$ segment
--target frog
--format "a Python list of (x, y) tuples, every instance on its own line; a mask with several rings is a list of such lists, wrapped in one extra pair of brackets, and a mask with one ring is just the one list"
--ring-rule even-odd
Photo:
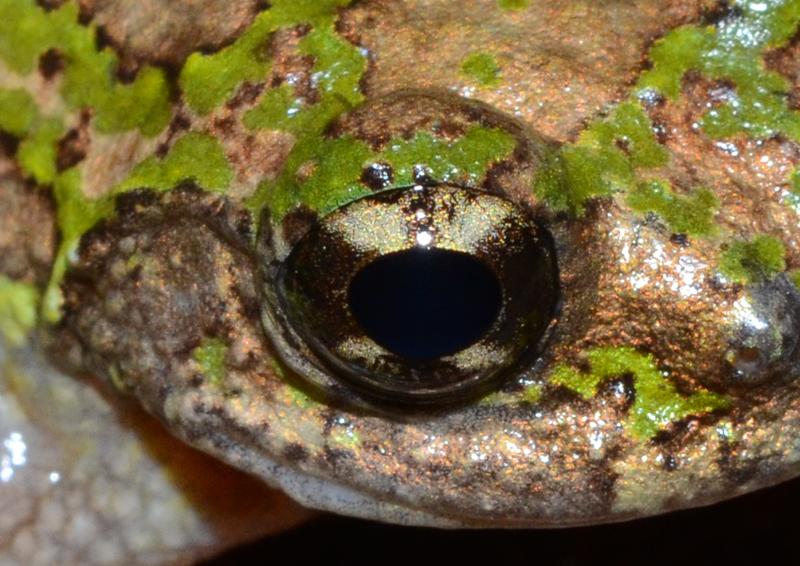
[[(9, 515), (40, 530), (10, 529), (8, 563), (85, 562), (86, 549), (97, 563), (185, 563), (264, 532), (292, 527), (318, 509), (398, 524), (443, 527), (561, 527), (630, 520), (725, 499), (797, 476), (797, 365), (800, 312), (796, 215), (800, 190), (797, 37), (800, 6), (796, 1), (551, 2), (496, 0), (451, 3), (370, 1), (152, 3), (2, 0), (0, 31), (0, 126), (3, 155), (2, 310), (5, 441), (0, 480), (11, 489), (35, 467), (35, 487), (23, 486), (50, 506)], [(469, 275), (448, 279), (439, 304), (464, 280), (488, 279), (488, 290), (465, 303), (490, 306), (483, 327), (465, 338), (458, 333), (475, 320), (450, 324), (445, 335), (463, 337), (443, 349), (415, 339), (465, 304), (434, 315), (422, 308), (400, 340), (367, 317), (390, 303), (402, 314), (416, 306), (391, 300), (367, 274), (388, 265), (390, 282), (423, 254), (437, 265), (459, 262)], [(139, 518), (142, 476), (155, 486), (144, 500), (175, 502), (150, 513), (156, 537), (97, 509)], [(226, 485), (226, 505), (214, 507), (210, 485)], [(157, 516), (186, 528), (173, 534)], [(55, 546), (35, 543), (62, 534)]]

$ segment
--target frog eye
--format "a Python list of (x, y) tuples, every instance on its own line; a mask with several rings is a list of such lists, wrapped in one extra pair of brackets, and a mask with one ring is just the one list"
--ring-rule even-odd
[(420, 185), (382, 192), (351, 202), (322, 218), (300, 239), (275, 273), (273, 285), (275, 306), (267, 316), (267, 326), (286, 357), (298, 372), (325, 388), (329, 374), (340, 388), (372, 401), (402, 405), (451, 403), (486, 391), (513, 367), (528, 360), (538, 351), (558, 305), (558, 275), (552, 239), (548, 231), (520, 207), (506, 199), (475, 189), (438, 184), (431, 186)]

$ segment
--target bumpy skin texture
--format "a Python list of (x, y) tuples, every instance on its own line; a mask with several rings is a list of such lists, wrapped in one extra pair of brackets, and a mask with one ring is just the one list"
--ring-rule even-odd
[[(798, 242), (798, 35), (800, 2), (785, 0), (758, 3), (638, 2), (493, 2), (275, 2), (270, 6), (209, 2), (187, 6), (187, 15), (136, 18), (138, 3), (100, 2), (40, 7), (27, 0), (1, 0), (9, 22), (0, 26), (0, 93), (4, 194), (42, 229), (31, 232), (20, 214), (4, 212), (0, 243), (4, 304), (3, 333), (12, 342), (36, 325), (54, 360), (76, 373), (89, 371), (112, 389), (130, 392), (177, 437), (279, 487), (309, 506), (399, 523), (447, 526), (559, 526), (622, 520), (713, 502), (797, 475), (800, 440)], [(376, 161), (394, 173), (379, 189), (407, 186), (423, 177), (499, 193), (538, 220), (553, 236), (561, 281), (562, 307), (538, 359), (513, 373), (495, 393), (450, 409), (405, 415), (371, 408), (335, 380), (303, 380), (310, 355), (278, 331), (269, 302), (270, 262), (281, 262), (316, 218), (377, 189), (368, 172)], [(201, 36), (209, 20), (227, 24), (201, 41), (170, 43), (167, 38)]]

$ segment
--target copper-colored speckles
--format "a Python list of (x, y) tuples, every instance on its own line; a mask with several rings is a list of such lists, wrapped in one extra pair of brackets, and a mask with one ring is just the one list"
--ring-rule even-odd
[(266, 179), (275, 178), (281, 170), (294, 142), (294, 137), (284, 132), (262, 130), (254, 133), (246, 134), (242, 131), (242, 125), (238, 123), (235, 131), (220, 135), (218, 139), (222, 141), (225, 152), (230, 164), (235, 171), (236, 181), (230, 193), (234, 197), (243, 199), (253, 194), (259, 183)]
[(683, 95), (676, 101), (670, 101), (649, 109), (665, 133), (665, 146), (671, 154), (671, 161), (661, 172), (679, 191), (690, 191), (700, 186), (711, 190), (719, 201), (715, 222), (722, 228), (721, 237), (746, 240), (759, 233), (771, 234), (782, 241), (787, 251), (787, 263), (793, 267), (800, 266), (800, 223), (796, 222), (797, 212), (792, 199), (787, 197), (790, 174), (800, 163), (800, 151), (795, 143), (781, 136), (763, 140), (742, 137), (714, 140), (705, 135), (700, 124), (702, 117), (720, 96), (725, 96), (726, 86), (704, 78), (694, 73), (688, 73), (684, 81)]
[(129, 177), (135, 166), (153, 152), (158, 144), (157, 139), (144, 138), (138, 130), (133, 130), (118, 134), (100, 134), (91, 127), (86, 134), (88, 140), (84, 147), (88, 146), (85, 157), (78, 165), (81, 172), (82, 183), (81, 187), (85, 196), (94, 199), (102, 196)]
[[(363, 421), (364, 428), (354, 428), (354, 433), (363, 438), (375, 438), (379, 425), (383, 440), (356, 448), (349, 459), (339, 461), (340, 471), (356, 479), (369, 477), (374, 489), (379, 492), (392, 486), (395, 495), (413, 504), (423, 503), (415, 494), (424, 491), (437, 502), (443, 514), (459, 513), (475, 519), (486, 514), (508, 518), (519, 513), (535, 513), (546, 523), (556, 524), (566, 519), (572, 512), (545, 502), (556, 493), (566, 501), (580, 499), (596, 511), (609, 505), (615, 474), (606, 469), (605, 459), (617, 449), (621, 437), (614, 424), (620, 416), (603, 408), (598, 400), (596, 411), (583, 417), (567, 406), (558, 412), (547, 414), (511, 410), (502, 415), (485, 412), (471, 416), (467, 413), (449, 415), (446, 428), (437, 422), (392, 426), (388, 428), (374, 420)], [(558, 486), (568, 477), (573, 493)]]
[(712, 373), (719, 372), (725, 340), (720, 334), (720, 310), (726, 299), (732, 296), (730, 291), (716, 290), (709, 280), (714, 277), (716, 261), (714, 246), (697, 241), (686, 247), (673, 245), (659, 232), (645, 225), (631, 225), (624, 221), (611, 229), (607, 244), (614, 255), (598, 283), (599, 306), (595, 314), (598, 323), (592, 334), (593, 343), (628, 344), (654, 354), (664, 366), (691, 381), (704, 368)]
[(310, 30), (307, 26), (301, 26), (293, 29), (279, 30), (273, 35), (270, 45), (272, 62), (271, 75), (269, 83), (269, 87), (277, 87), (283, 84), (290, 85), (296, 97), (308, 105), (318, 102), (320, 96), (316, 89), (312, 75), (315, 61), (313, 57), (299, 52), (299, 43)]
[(233, 350), (229, 355), (222, 352), (218, 363), (228, 372), (206, 376), (213, 387), (223, 387), (228, 393), (241, 392), (242, 372), (257, 371), (268, 358), (255, 309), (247, 304), (253, 302), (253, 282), (247, 273), (250, 266), (235, 227), (239, 220), (236, 210), (219, 204), (213, 196), (184, 188), (161, 197), (147, 192), (127, 192), (118, 199), (119, 217), (100, 226), (82, 240), (79, 259), (68, 274), (64, 289), (65, 303), (64, 329), (91, 345), (86, 355), (94, 359), (113, 358), (120, 364), (123, 380), (141, 394), (144, 402), (157, 412), (165, 410), (163, 406), (152, 408), (161, 401), (162, 379), (191, 381), (198, 367), (189, 354), (211, 338)]
[[(188, 133), (212, 141), (223, 167), (232, 169), (225, 197), (192, 190), (132, 191), (119, 197), (117, 212), (84, 236), (64, 282), (65, 310), (62, 328), (71, 357), (135, 394), (179, 436), (271, 481), (304, 484), (302, 495), (314, 505), (396, 521), (492, 526), (540, 526), (617, 520), (710, 501), (794, 473), (800, 439), (798, 384), (800, 296), (784, 273), (757, 283), (729, 281), (718, 272), (725, 247), (763, 233), (781, 239), (789, 269), (800, 269), (800, 223), (787, 180), (800, 161), (796, 144), (779, 136), (769, 140), (709, 139), (700, 122), (708, 111), (732, 99), (736, 85), (687, 72), (681, 95), (667, 99), (648, 91), (642, 100), (670, 162), (651, 173), (683, 197), (703, 186), (719, 201), (709, 235), (673, 234), (666, 217), (631, 212), (623, 185), (610, 196), (588, 200), (577, 214), (555, 212), (531, 197), (531, 181), (546, 158), (558, 159), (557, 149), (515, 120), (515, 115), (561, 142), (576, 139), (589, 120), (613, 111), (614, 101), (627, 99), (653, 42), (682, 23), (701, 22), (707, 0), (605, 2), (539, 1), (520, 11), (501, 11), (496, 0), (449, 2), (366, 0), (340, 8), (334, 30), (367, 52), (370, 68), (361, 82), (366, 103), (340, 117), (319, 138), (246, 126), (248, 112), (276, 93), (309, 108), (318, 100), (313, 58), (302, 52), (308, 26), (276, 30), (269, 44), (270, 72), (240, 85), (232, 96), (201, 117), (173, 89), (171, 126), (150, 141), (136, 132), (103, 136), (62, 105), (58, 56), (47, 54), (30, 78), (4, 73), (4, 87), (31, 91), (43, 117), (65, 116), (59, 167), (79, 169), (85, 196), (103, 196), (149, 156), (163, 165)], [(317, 253), (333, 271), (381, 250), (462, 242), (463, 251), (503, 256), (523, 239), (510, 226), (510, 201), (546, 236), (553, 283), (533, 285), (535, 295), (559, 287), (561, 311), (547, 310), (542, 346), (506, 368), (512, 379), (493, 398), (464, 399), (462, 405), (406, 411), (359, 397), (333, 376), (331, 360), (314, 361), (314, 351), (283, 326), (269, 342), (261, 324), (283, 325), (282, 315), (261, 307), (275, 292), (256, 265), (272, 270), (318, 222), (310, 208), (289, 213), (271, 231), (266, 211), (259, 243), (284, 239), (274, 258), (252, 249), (251, 220), (239, 203), (265, 180), (277, 179), (296, 140), (324, 145), (351, 136), (381, 152), (389, 139), (411, 140), (420, 131), (446, 146), (477, 128), (507, 131), (512, 147), (476, 178), (439, 183), (410, 174), (416, 164), (363, 167), (374, 160), (354, 164), (353, 186), (373, 189), (362, 217), (337, 210), (339, 238)], [(128, 78), (145, 62), (167, 65), (172, 80), (191, 49), (215, 50), (233, 40), (265, 4), (252, 0), (171, 4), (172, 18), (160, 18), (168, 3), (89, 0), (100, 39), (123, 54), (120, 74)], [(0, 190), (14, 188), (0, 241), (0, 270), (41, 284), (48, 278), (53, 234), (32, 250), (22, 222), (53, 226), (49, 201), (20, 185), (20, 172), (4, 159)], [(450, 206), (442, 196), (386, 216), (375, 205), (398, 180), (413, 177), (422, 189), (461, 194), (474, 180), (482, 197), (505, 198), (503, 206)], [(347, 278), (332, 284), (315, 262), (304, 277), (319, 282), (320, 299), (312, 314), (308, 341), (353, 329), (331, 317), (333, 300), (348, 292)], [(702, 389), (731, 401), (714, 412), (696, 404), (698, 414), (643, 404), (645, 372), (652, 390), (686, 400)], [(447, 356), (452, 367), (482, 370), (497, 362), (512, 339), (505, 335), (463, 357)], [(767, 65), (797, 84), (797, 42), (767, 55)], [(601, 375), (586, 393), (552, 377), (558, 366)], [(362, 335), (333, 342), (358, 360), (382, 351)], [(637, 436), (630, 422), (641, 408), (663, 413), (654, 432)], [(490, 58), (490, 81), (462, 71), (463, 61), (476, 53)], [(322, 169), (317, 158), (285, 174), (306, 184)], [(510, 283), (536, 281), (525, 259), (508, 270)], [(356, 251), (344, 260), (332, 253), (344, 240)], [(618, 140), (620, 155), (635, 154), (635, 140)], [(288, 367), (317, 372), (308, 382)], [(346, 493), (349, 503), (331, 502), (332, 494)], [(609, 354), (605, 361), (590, 354), (601, 349)], [(460, 100), (453, 92), (491, 103)], [(612, 365), (621, 351), (629, 361)]]
[(119, 52), (121, 61), (120, 66), (126, 73), (134, 73), (144, 64), (164, 65), (179, 68), (191, 52), (203, 49), (209, 51), (216, 50), (233, 42), (252, 22), (260, 8), (258, 0), (238, 0), (230, 1), (208, 0), (155, 0), (124, 2), (105, 0), (85, 0), (81, 3), (85, 13), (92, 13), (93, 23), (102, 27), (105, 39)]
[[(482, 100), (511, 115), (519, 116), (544, 134), (560, 140), (570, 139), (578, 131), (580, 124), (623, 94), (639, 69), (648, 40), (663, 34), (664, 30), (700, 18), (702, 3), (677, 0), (637, 2), (623, 10), (610, 9), (612, 5), (566, 2), (534, 2), (523, 11), (509, 12), (498, 9), (496, 0), (472, 1), (432, 6), (429, 2), (394, 2), (375, 0), (361, 3), (343, 13), (340, 26), (345, 34), (375, 55), (365, 81), (368, 94), (379, 95), (400, 87), (430, 87), (452, 89), (463, 95)], [(500, 83), (488, 89), (460, 75), (460, 67), (465, 58), (479, 51), (493, 55), (498, 62)]]

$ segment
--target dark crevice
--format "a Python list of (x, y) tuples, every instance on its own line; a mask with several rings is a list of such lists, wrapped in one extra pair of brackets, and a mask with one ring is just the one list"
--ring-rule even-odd
[(732, 18), (740, 17), (743, 13), (741, 7), (734, 5), (728, 0), (720, 0), (713, 6), (708, 8), (704, 8), (701, 13), (701, 25), (708, 26), (716, 26)]
[(50, 80), (55, 76), (63, 71), (65, 64), (64, 58), (61, 52), (57, 49), (49, 49), (40, 56), (39, 61), (38, 69), (41, 74), (46, 80)]

